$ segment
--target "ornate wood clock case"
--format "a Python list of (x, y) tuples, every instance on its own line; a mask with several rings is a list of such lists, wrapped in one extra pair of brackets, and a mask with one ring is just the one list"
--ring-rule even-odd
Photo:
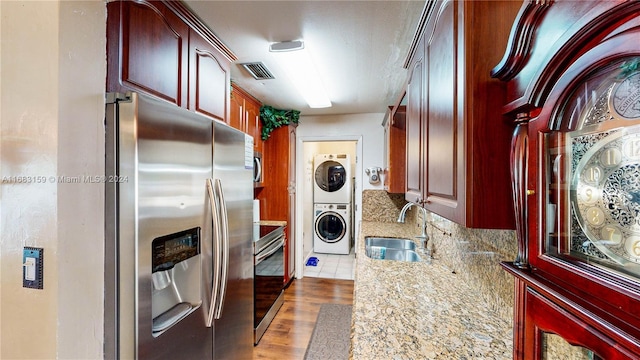
[(517, 123), (512, 141), (511, 170), (519, 252), (515, 261), (502, 263), (504, 269), (515, 277), (514, 335), (514, 359), (640, 359), (640, 1), (538, 1), (524, 2), (512, 29), (510, 40), (505, 56), (492, 72), (492, 76), (508, 82), (509, 101), (503, 112)]

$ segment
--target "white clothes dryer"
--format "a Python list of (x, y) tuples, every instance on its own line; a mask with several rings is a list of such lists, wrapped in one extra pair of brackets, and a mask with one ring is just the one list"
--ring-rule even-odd
[(350, 204), (314, 204), (314, 252), (318, 253), (339, 254), (349, 254), (351, 249), (351, 225)]
[(335, 204), (342, 203), (346, 204), (351, 202), (352, 192), (351, 169), (350, 156), (347, 154), (319, 154), (314, 157), (314, 189), (313, 194), (315, 203)]

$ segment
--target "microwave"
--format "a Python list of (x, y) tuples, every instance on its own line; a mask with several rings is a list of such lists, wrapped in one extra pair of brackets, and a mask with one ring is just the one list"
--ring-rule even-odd
[(253, 161), (253, 177), (254, 187), (259, 187), (263, 186), (263, 167), (262, 154), (259, 152), (254, 152)]

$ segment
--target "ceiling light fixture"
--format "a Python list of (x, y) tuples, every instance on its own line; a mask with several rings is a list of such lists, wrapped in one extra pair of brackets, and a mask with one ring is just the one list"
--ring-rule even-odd
[(325, 90), (317, 70), (313, 64), (312, 60), (302, 40), (272, 43), (270, 46), (270, 51), (275, 54), (280, 64), (303, 97), (311, 108), (322, 108), (331, 107), (331, 102)]

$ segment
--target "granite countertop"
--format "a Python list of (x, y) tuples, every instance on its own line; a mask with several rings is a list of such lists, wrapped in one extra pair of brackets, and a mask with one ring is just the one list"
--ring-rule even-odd
[(491, 359), (512, 359), (512, 331), (511, 324), (488, 311), (466, 282), (435, 259), (430, 264), (423, 262), (408, 262), (370, 259), (364, 253), (364, 237), (369, 236), (403, 237), (413, 239), (416, 234), (416, 228), (403, 224), (362, 221), (360, 235), (356, 243), (357, 248), (350, 358), (358, 360), (381, 359), (456, 359), (478, 358)]

